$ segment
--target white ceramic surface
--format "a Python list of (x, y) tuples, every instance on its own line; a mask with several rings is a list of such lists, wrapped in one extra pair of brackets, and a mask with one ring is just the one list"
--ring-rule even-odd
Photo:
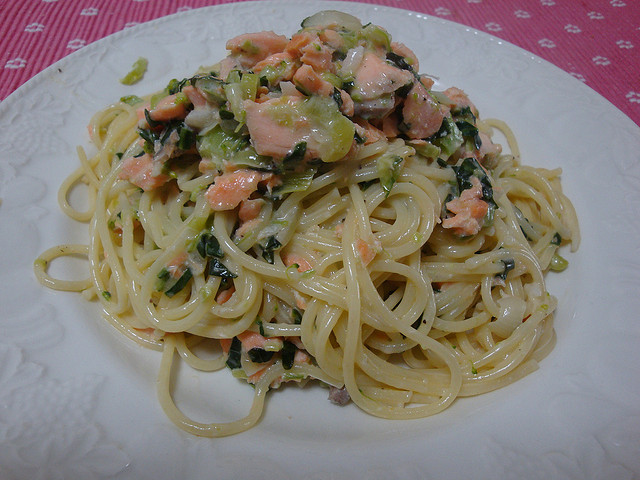
[[(233, 4), (184, 12), (125, 30), (79, 50), (36, 76), (0, 104), (0, 479), (155, 479), (185, 478), (338, 479), (564, 478), (575, 479), (640, 479), (640, 129), (613, 106), (576, 79), (519, 48), (457, 24), (403, 10), (340, 2), (270, 1)], [(484, 116), (506, 119), (519, 138), (525, 164), (563, 168), (564, 189), (576, 204), (584, 239), (578, 254), (567, 254), (571, 267), (560, 275), (549, 275), (549, 289), (561, 300), (556, 320), (557, 346), (536, 372), (506, 389), (457, 402), (441, 415), (417, 421), (384, 421), (367, 416), (352, 405), (341, 408), (329, 404), (323, 388), (287, 388), (270, 395), (264, 417), (254, 430), (226, 439), (201, 439), (181, 432), (164, 417), (155, 397), (155, 376), (160, 354), (135, 346), (103, 321), (97, 305), (84, 302), (78, 295), (50, 291), (38, 285), (31, 270), (34, 257), (52, 245), (85, 239), (86, 231), (59, 212), (55, 198), (59, 183), (76, 166), (75, 145), (89, 146), (85, 128), (91, 114), (123, 95), (160, 90), (170, 78), (188, 76), (199, 66), (213, 63), (223, 56), (225, 40), (240, 33), (267, 29), (291, 35), (304, 17), (324, 8), (341, 9), (383, 26), (418, 54), (421, 71), (438, 76), (437, 88), (455, 85), (467, 91)], [(251, 390), (223, 371), (213, 379), (182, 372), (179, 402), (208, 422), (243, 414), (249, 403)], [(149, 59), (149, 70), (140, 84), (129, 88), (117, 82), (139, 55)], [(53, 268), (65, 275), (82, 271), (82, 262), (62, 262)]]

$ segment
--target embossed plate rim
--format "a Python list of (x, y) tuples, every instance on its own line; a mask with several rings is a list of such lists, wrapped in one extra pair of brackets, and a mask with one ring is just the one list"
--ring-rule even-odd
[[(592, 260), (600, 238), (594, 221), (609, 227), (616, 220), (597, 217), (615, 202), (631, 199), (621, 213), (631, 213), (638, 202), (638, 158), (640, 129), (604, 99), (572, 77), (531, 54), (491, 36), (445, 20), (403, 10), (345, 2), (242, 2), (185, 12), (127, 29), (77, 51), (34, 77), (0, 104), (0, 184), (3, 197), (0, 218), (24, 225), (2, 228), (1, 245), (17, 249), (5, 232), (38, 233), (37, 241), (24, 244), (33, 254), (68, 237), (66, 222), (51, 199), (58, 182), (73, 165), (73, 145), (86, 144), (77, 127), (97, 108), (128, 91), (116, 81), (143, 49), (149, 49), (151, 69), (139, 89), (144, 92), (163, 86), (172, 75), (187, 75), (199, 65), (190, 63), (193, 53), (180, 58), (170, 45), (152, 45), (163, 28), (171, 38), (190, 36), (185, 27), (206, 27), (205, 15), (231, 15), (219, 28), (241, 33), (239, 16), (290, 34), (298, 25), (294, 22), (321, 8), (343, 9), (389, 28), (395, 39), (412, 46), (425, 66), (421, 70), (440, 75), (444, 86), (457, 82), (485, 112), (508, 120), (522, 139), (523, 151), (537, 153), (548, 167), (558, 163), (547, 155), (561, 157), (568, 191), (575, 200), (586, 234), (582, 250), (571, 256), (572, 266), (566, 277), (552, 279), (553, 292), (563, 300), (558, 328), (559, 344), (537, 372), (505, 390), (461, 402), (437, 417), (414, 422), (389, 422), (372, 419), (354, 409), (334, 410), (320, 392), (294, 391), (275, 392), (260, 425), (248, 433), (221, 440), (198, 439), (178, 432), (158, 409), (152, 379), (156, 355), (137, 349), (100, 321), (94, 308), (66, 295), (45, 291), (34, 284), (26, 254), (20, 257), (18, 284), (35, 302), (25, 307), (9, 297), (12, 288), (4, 287), (0, 296), (12, 310), (24, 309), (0, 320), (6, 336), (0, 342), (0, 388), (0, 447), (0, 477), (18, 478), (26, 472), (46, 478), (49, 471), (68, 476), (79, 471), (87, 478), (142, 478), (199, 477), (212, 470), (230, 476), (240, 471), (282, 478), (346, 478), (363, 472), (373, 478), (464, 475), (479, 478), (532, 476), (537, 473), (576, 478), (603, 473), (625, 478), (640, 473), (640, 465), (628, 452), (640, 439), (627, 425), (639, 425), (640, 412), (633, 401), (638, 379), (623, 369), (611, 373), (609, 366), (624, 367), (605, 345), (596, 345), (592, 319), (583, 320), (586, 311), (602, 312), (596, 295), (616, 295), (617, 278), (604, 286), (594, 284), (594, 274), (638, 248), (622, 238), (613, 238), (614, 250)], [(40, 149), (13, 141), (8, 134), (31, 124), (56, 130), (45, 130), (42, 141), (54, 161), (65, 167), (44, 173), (39, 170)], [(440, 32), (450, 45), (463, 45), (472, 51), (459, 54), (465, 60), (455, 64), (429, 45), (414, 46), (413, 40), (430, 37)], [(579, 167), (583, 157), (594, 156), (596, 133), (617, 140), (609, 147), (615, 169), (605, 170), (593, 160), (586, 160), (588, 172)], [(610, 200), (594, 201), (588, 190), (598, 184), (593, 177), (622, 184)], [(35, 394), (50, 394), (43, 403), (64, 418), (46, 423), (44, 416), (18, 407), (33, 405)], [(543, 145), (533, 132), (567, 135), (575, 144)], [(201, 53), (222, 53), (224, 36), (211, 34)], [(534, 82), (527, 73), (546, 86), (557, 106), (531, 89)], [(567, 127), (567, 98), (582, 98), (586, 102), (568, 105), (579, 115)], [(624, 317), (617, 328), (633, 340), (639, 333)], [(26, 191), (33, 193), (33, 203), (23, 210), (13, 200)], [(497, 88), (507, 88), (517, 101), (517, 113), (508, 97), (499, 103)], [(613, 312), (638, 311), (638, 300), (630, 298)], [(598, 362), (581, 354), (582, 341), (603, 358)], [(20, 332), (20, 322), (48, 335)], [(640, 286), (640, 280), (621, 266), (631, 285)], [(637, 233), (640, 229), (633, 220), (621, 233)], [(108, 85), (104, 89), (91, 79), (93, 70)], [(29, 414), (42, 430), (25, 428)], [(483, 76), (466, 82), (465, 68)], [(577, 128), (591, 134), (579, 145)], [(165, 56), (176, 62), (166, 69), (159, 60)], [(616, 347), (627, 353), (633, 349), (622, 340)], [(539, 104), (554, 115), (536, 115)], [(22, 421), (6, 416), (19, 410)], [(79, 119), (69, 112), (70, 106), (82, 113)], [(280, 447), (261, 448), (275, 439)], [(18, 262), (2, 252), (3, 262)], [(530, 393), (550, 389), (532, 400)], [(335, 417), (318, 423), (319, 414)], [(58, 110), (63, 123), (49, 113)], [(579, 305), (576, 295), (589, 295)], [(48, 108), (38, 112), (43, 98)], [(132, 361), (141, 365), (128, 371)], [(64, 91), (71, 84), (75, 92)]]

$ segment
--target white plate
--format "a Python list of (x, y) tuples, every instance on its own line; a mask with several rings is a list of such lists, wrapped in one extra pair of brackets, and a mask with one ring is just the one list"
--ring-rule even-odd
[[(640, 129), (599, 95), (562, 71), (516, 47), (457, 24), (406, 11), (352, 3), (279, 1), (231, 4), (189, 11), (128, 29), (83, 48), (39, 74), (0, 104), (0, 312), (0, 479), (67, 478), (167, 479), (172, 478), (277, 478), (282, 479), (417, 478), (640, 478), (640, 197)], [(59, 183), (76, 166), (75, 145), (89, 145), (85, 127), (92, 113), (125, 94), (150, 92), (163, 87), (170, 78), (188, 76), (200, 65), (213, 63), (223, 56), (225, 40), (245, 31), (271, 30), (291, 35), (304, 17), (326, 7), (340, 9), (387, 28), (395, 39), (413, 48), (421, 62), (420, 70), (439, 76), (437, 88), (455, 85), (466, 90), (485, 116), (506, 119), (519, 138), (525, 164), (563, 168), (564, 189), (577, 205), (584, 240), (578, 254), (568, 255), (571, 267), (561, 275), (550, 275), (549, 287), (561, 303), (556, 319), (557, 346), (538, 371), (506, 389), (457, 402), (441, 415), (417, 421), (386, 421), (372, 418), (352, 406), (341, 408), (331, 405), (321, 387), (278, 391), (270, 396), (264, 418), (254, 430), (226, 439), (202, 439), (182, 433), (166, 419), (155, 397), (155, 375), (160, 355), (129, 342), (101, 319), (97, 305), (85, 303), (78, 295), (53, 292), (37, 285), (32, 273), (32, 260), (46, 247), (85, 238), (84, 228), (73, 224), (58, 209), (55, 198)], [(224, 371), (213, 381), (186, 374), (181, 402), (212, 419), (217, 416), (242, 414), (252, 393)], [(139, 55), (149, 59), (149, 70), (141, 84), (128, 88), (117, 82)]]

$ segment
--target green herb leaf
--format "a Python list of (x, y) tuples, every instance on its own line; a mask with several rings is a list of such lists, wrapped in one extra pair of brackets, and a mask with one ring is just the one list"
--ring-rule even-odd
[(241, 367), (241, 351), (242, 345), (240, 341), (237, 337), (233, 337), (230, 347), (227, 359), (225, 363), (231, 369), (237, 369)]
[(268, 351), (261, 348), (255, 348), (249, 349), (248, 354), (251, 361), (255, 363), (265, 363), (271, 360), (274, 354), (274, 351)]
[(515, 260), (513, 259), (509, 259), (505, 260), (501, 260), (504, 266), (503, 272), (500, 273), (495, 276), (498, 277), (502, 279), (502, 280), (506, 280), (507, 274), (512, 270), (515, 268)]
[(301, 324), (302, 320), (302, 314), (297, 308), (293, 308), (292, 311), (292, 315), (294, 323), (294, 324), (298, 325)]
[(287, 340), (283, 340), (283, 347), (281, 351), (282, 364), (284, 369), (287, 370), (291, 369), (294, 363), (294, 359), (296, 350), (296, 346), (291, 342)]
[(334, 90), (332, 96), (333, 100), (335, 101), (338, 106), (338, 108), (341, 108), (343, 104), (341, 93), (338, 89), (334, 87)]
[(182, 91), (183, 87), (187, 85), (190, 81), (190, 79), (184, 79), (180, 80), (174, 79), (170, 80), (165, 90), (167, 91), (168, 95), (172, 95)]
[(263, 251), (262, 256), (268, 263), (273, 264), (274, 262), (274, 254), (275, 250), (279, 249), (282, 245), (275, 236), (270, 236), (264, 245), (260, 245)]
[(390, 51), (386, 53), (386, 58), (394, 64), (400, 69), (412, 71), (411, 65), (407, 62), (405, 57), (404, 57), (394, 52)]
[(148, 109), (144, 109), (144, 115), (147, 122), (150, 128), (155, 128), (162, 125), (162, 122), (156, 121), (151, 118), (150, 113)]
[(179, 138), (176, 145), (180, 149), (184, 151), (191, 149), (195, 145), (196, 141), (196, 136), (195, 132), (188, 127), (184, 125), (180, 125), (177, 130), (178, 132)]
[(285, 168), (290, 165), (295, 163), (296, 164), (302, 162), (306, 153), (307, 147), (307, 141), (302, 141), (295, 145), (295, 147), (284, 157), (283, 162)]
[(220, 277), (226, 279), (232, 278), (236, 278), (238, 276), (232, 272), (223, 264), (216, 258), (211, 258), (209, 262), (208, 275)]
[(170, 278), (170, 273), (166, 268), (162, 268), (162, 270), (158, 273), (155, 287), (157, 291), (162, 291), (164, 288), (168, 279)]
[(211, 233), (204, 232), (200, 237), (196, 248), (201, 257), (206, 258), (223, 258), (224, 254), (219, 242), (215, 236)]
[(491, 205), (495, 206), (495, 203), (493, 199), (493, 189), (488, 177), (485, 172), (476, 159), (472, 157), (469, 157), (464, 159), (460, 165), (452, 167), (456, 175), (457, 184), (460, 192), (473, 187), (471, 179), (474, 176), (479, 179), (482, 187), (482, 199)]
[(172, 297), (183, 289), (187, 284), (192, 277), (193, 276), (191, 271), (188, 267), (181, 276), (172, 287), (165, 291), (165, 295)]

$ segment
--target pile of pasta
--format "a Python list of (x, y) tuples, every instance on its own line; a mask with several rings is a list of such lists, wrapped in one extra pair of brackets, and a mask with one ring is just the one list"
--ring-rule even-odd
[[(189, 432), (204, 436), (222, 436), (245, 431), (260, 420), (267, 392), (287, 382), (302, 385), (313, 379), (328, 387), (329, 398), (336, 404), (351, 402), (369, 414), (390, 419), (420, 418), (440, 412), (458, 398), (500, 389), (533, 371), (554, 346), (553, 316), (557, 301), (546, 290), (544, 274), (568, 266), (557, 250), (564, 245), (579, 246), (579, 229), (574, 209), (560, 187), (560, 171), (522, 165), (515, 137), (503, 122), (480, 119), (476, 106), (456, 87), (437, 93), (429, 76), (419, 74), (416, 56), (383, 29), (338, 12), (322, 12), (305, 20), (292, 39), (266, 32), (243, 35), (228, 42), (229, 57), (183, 81), (172, 80), (164, 91), (146, 97), (126, 97), (92, 117), (90, 128), (93, 153), (78, 149), (80, 164), (60, 188), (59, 205), (72, 219), (89, 224), (89, 245), (62, 244), (43, 253), (35, 262), (36, 276), (50, 288), (80, 292), (89, 300), (99, 301), (106, 317), (118, 330), (141, 344), (162, 351), (158, 387), (159, 402), (172, 421)], [(186, 417), (173, 401), (172, 373), (178, 360), (201, 372), (228, 368), (235, 377), (252, 384), (253, 403), (246, 417), (223, 423), (203, 423)], [(65, 254), (88, 257), (89, 278), (73, 282), (53, 278), (46, 269), (52, 260)], [(88, 209), (76, 209), (69, 203), (70, 192), (81, 186), (88, 188)], [(498, 129), (506, 139), (505, 149), (490, 139)], [(198, 355), (203, 351), (218, 351), (217, 356)], [(395, 74), (402, 82), (384, 83)]]

